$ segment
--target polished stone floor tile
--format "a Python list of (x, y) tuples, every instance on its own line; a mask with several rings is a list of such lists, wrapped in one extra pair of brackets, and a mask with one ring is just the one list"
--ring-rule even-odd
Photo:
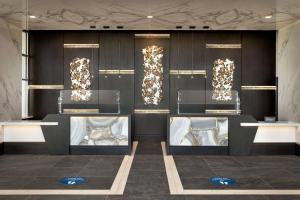
[(62, 159), (53, 166), (55, 167), (83, 167), (87, 165), (91, 158), (86, 156), (69, 156), (67, 157), (66, 157)]
[(107, 198), (107, 196), (106, 195), (102, 196), (76, 196), (73, 195), (69, 196), (32, 196), (28, 199), (26, 200), (106, 200)]
[(0, 200), (31, 200), (30, 196), (1, 196), (0, 194)]
[(36, 177), (34, 180), (25, 184), (24, 189), (74, 189), (110, 189), (115, 177), (92, 177), (86, 178), (85, 177), (86, 181), (84, 184), (76, 185), (65, 185), (60, 183), (59, 180), (63, 177)]
[(235, 168), (243, 167), (243, 165), (235, 160), (236, 159), (229, 157), (231, 156), (205, 156), (204, 159), (207, 164), (210, 168), (222, 168), (237, 167)]
[(212, 184), (208, 178), (181, 178), (181, 179), (184, 189), (272, 189), (272, 188), (269, 184), (262, 180), (258, 178), (235, 178), (236, 184), (228, 186), (221, 186)]

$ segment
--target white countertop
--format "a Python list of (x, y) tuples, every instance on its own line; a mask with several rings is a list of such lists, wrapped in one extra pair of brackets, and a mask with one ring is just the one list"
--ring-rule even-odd
[(258, 121), (260, 122), (254, 123), (240, 123), (240, 126), (249, 127), (256, 127), (254, 126), (263, 127), (300, 127), (300, 123), (288, 121), (284, 121), (270, 122)]
[(0, 121), (0, 126), (33, 126), (37, 125), (44, 126), (57, 126), (58, 124), (58, 122), (44, 122), (37, 120), (15, 120), (13, 121)]

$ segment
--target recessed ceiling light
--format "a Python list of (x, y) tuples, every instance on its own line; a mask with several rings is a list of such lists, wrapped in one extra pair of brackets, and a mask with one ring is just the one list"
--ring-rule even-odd
[(154, 17), (152, 15), (148, 15), (147, 17), (148, 19), (152, 19)]
[(265, 16), (265, 19), (271, 19), (272, 17), (272, 15), (269, 15)]
[(35, 19), (38, 18), (34, 15), (30, 15), (29, 18), (31, 19)]

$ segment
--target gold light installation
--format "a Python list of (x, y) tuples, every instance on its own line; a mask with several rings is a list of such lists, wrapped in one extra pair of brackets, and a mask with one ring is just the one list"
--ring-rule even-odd
[(84, 58), (75, 58), (70, 64), (71, 85), (72, 92), (71, 96), (71, 100), (74, 101), (89, 101), (91, 97), (92, 93), (90, 89), (91, 87), (91, 82), (90, 63), (90, 59)]
[(163, 48), (156, 45), (151, 45), (153, 46), (148, 46), (143, 49), (142, 51), (144, 58), (144, 76), (142, 84), (142, 95), (144, 102), (145, 105), (158, 105), (162, 99), (163, 97), (162, 93), (163, 75), (163, 67), (162, 63), (163, 53)]
[(212, 84), (213, 88), (213, 93), (212, 98), (213, 100), (222, 101), (228, 101), (232, 100), (232, 93), (231, 91), (233, 86), (234, 76), (234, 69), (235, 71), (234, 61), (228, 60), (230, 59), (225, 59), (225, 61), (221, 59), (217, 59), (214, 63), (213, 72)]

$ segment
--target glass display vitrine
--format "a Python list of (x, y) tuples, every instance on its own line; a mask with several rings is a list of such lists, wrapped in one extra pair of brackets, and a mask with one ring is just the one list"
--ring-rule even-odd
[(195, 113), (212, 114), (241, 114), (240, 105), (240, 100), (238, 92), (234, 90), (226, 91), (202, 90), (178, 90), (177, 109), (177, 114), (191, 114)]
[(86, 114), (84, 113), (93, 114), (121, 114), (120, 107), (120, 91), (116, 90), (61, 90), (58, 100), (58, 109), (60, 114)]

